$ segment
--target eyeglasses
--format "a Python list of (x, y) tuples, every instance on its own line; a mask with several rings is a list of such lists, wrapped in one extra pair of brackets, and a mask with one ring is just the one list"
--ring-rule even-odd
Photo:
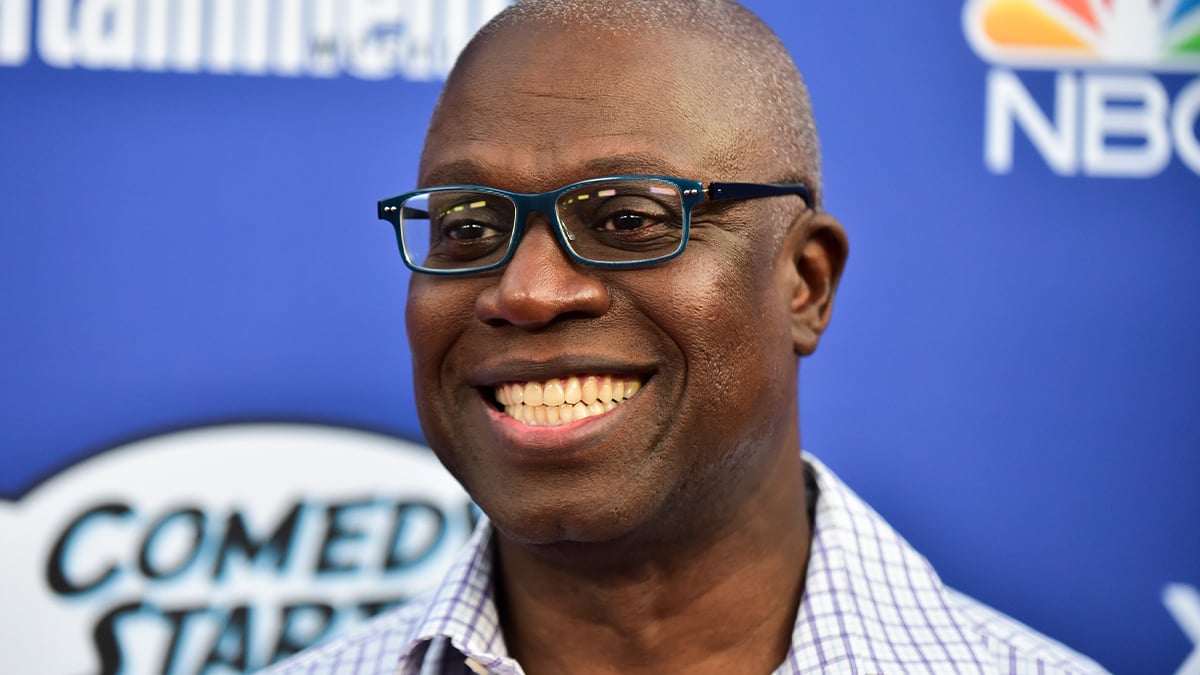
[(377, 202), (379, 218), (393, 224), (405, 264), (415, 272), (442, 275), (458, 275), (484, 272), (502, 267), (511, 260), (524, 231), (529, 213), (537, 211), (553, 218), (555, 237), (572, 259), (584, 264), (612, 268), (630, 268), (663, 262), (682, 254), (688, 238), (692, 208), (702, 201), (722, 201), (798, 194), (811, 209), (810, 189), (804, 184), (712, 183), (663, 176), (625, 175), (588, 179), (543, 193), (519, 193), (476, 185), (448, 185), (417, 190)]

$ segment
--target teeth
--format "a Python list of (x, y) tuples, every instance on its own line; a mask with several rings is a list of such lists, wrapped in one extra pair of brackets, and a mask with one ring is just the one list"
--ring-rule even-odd
[(557, 380), (546, 381), (543, 387), (543, 405), (553, 407), (561, 406), (565, 401), (565, 396), (562, 384)]
[(641, 388), (641, 381), (635, 378), (606, 376), (573, 376), (563, 379), (554, 379), (542, 382), (509, 383), (495, 387), (494, 393), (497, 401), (507, 415), (525, 424), (533, 426), (558, 426), (608, 412), (633, 396)]
[(543, 403), (543, 392), (541, 383), (529, 382), (524, 386), (524, 404), (530, 406), (541, 406)]
[(564, 399), (566, 403), (574, 405), (582, 399), (582, 393), (579, 378), (573, 376), (568, 378), (564, 393)]

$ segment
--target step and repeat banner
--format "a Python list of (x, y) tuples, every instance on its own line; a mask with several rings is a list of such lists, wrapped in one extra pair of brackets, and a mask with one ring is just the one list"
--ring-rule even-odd
[[(472, 32), (508, 3), (503, 0), (0, 0), (0, 574), (0, 673), (246, 673), (262, 667), (430, 587), (478, 517), (420, 440), (403, 321), (407, 278), (389, 226), (374, 219), (376, 200), (412, 189), (423, 132), (443, 78)], [(804, 447), (827, 462), (930, 558), (946, 581), (1123, 673), (1200, 673), (1200, 24), (1200, 0), (989, 0), (874, 4), (754, 0), (746, 3), (780, 33), (809, 81), (826, 155), (826, 206), (846, 224), (853, 246), (832, 329), (802, 371)]]

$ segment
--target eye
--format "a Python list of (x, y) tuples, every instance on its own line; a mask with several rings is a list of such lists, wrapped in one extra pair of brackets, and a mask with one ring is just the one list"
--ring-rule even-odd
[(654, 199), (638, 195), (617, 195), (596, 202), (587, 217), (591, 224), (591, 228), (598, 233), (641, 234), (648, 230), (660, 228), (675, 220), (672, 210), (662, 203)]
[(613, 180), (587, 185), (559, 197), (556, 208), (569, 237), (571, 249), (583, 259), (613, 262), (655, 258), (680, 248), (685, 216), (681, 196), (675, 187), (656, 180), (628, 179)]
[(438, 206), (435, 217), (431, 223), (431, 255), (442, 259), (477, 260), (503, 248), (511, 234), (511, 210), (504, 210), (504, 203), (470, 194), (464, 195), (459, 193), (451, 195), (460, 198)]
[(453, 199), (437, 205), (432, 233), (436, 241), (442, 245), (456, 248), (476, 246), (507, 237), (511, 226), (511, 214), (503, 211), (503, 202), (481, 197), (473, 193), (449, 193)]
[(598, 224), (598, 229), (610, 232), (618, 231), (623, 232), (630, 232), (662, 223), (663, 219), (650, 216), (642, 213), (628, 212), (620, 212), (609, 216), (602, 222)]
[(456, 242), (469, 243), (492, 237), (503, 236), (501, 232), (495, 228), (483, 223), (475, 221), (460, 221), (456, 222), (444, 222), (441, 229), (442, 237)]

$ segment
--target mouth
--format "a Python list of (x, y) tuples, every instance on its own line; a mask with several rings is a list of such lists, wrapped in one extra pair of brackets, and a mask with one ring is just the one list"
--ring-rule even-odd
[(489, 398), (494, 408), (520, 423), (528, 426), (545, 427), (559, 426), (606, 414), (630, 400), (644, 386), (644, 378), (636, 375), (590, 375), (584, 374), (538, 381), (510, 381), (485, 389), (485, 398)]

